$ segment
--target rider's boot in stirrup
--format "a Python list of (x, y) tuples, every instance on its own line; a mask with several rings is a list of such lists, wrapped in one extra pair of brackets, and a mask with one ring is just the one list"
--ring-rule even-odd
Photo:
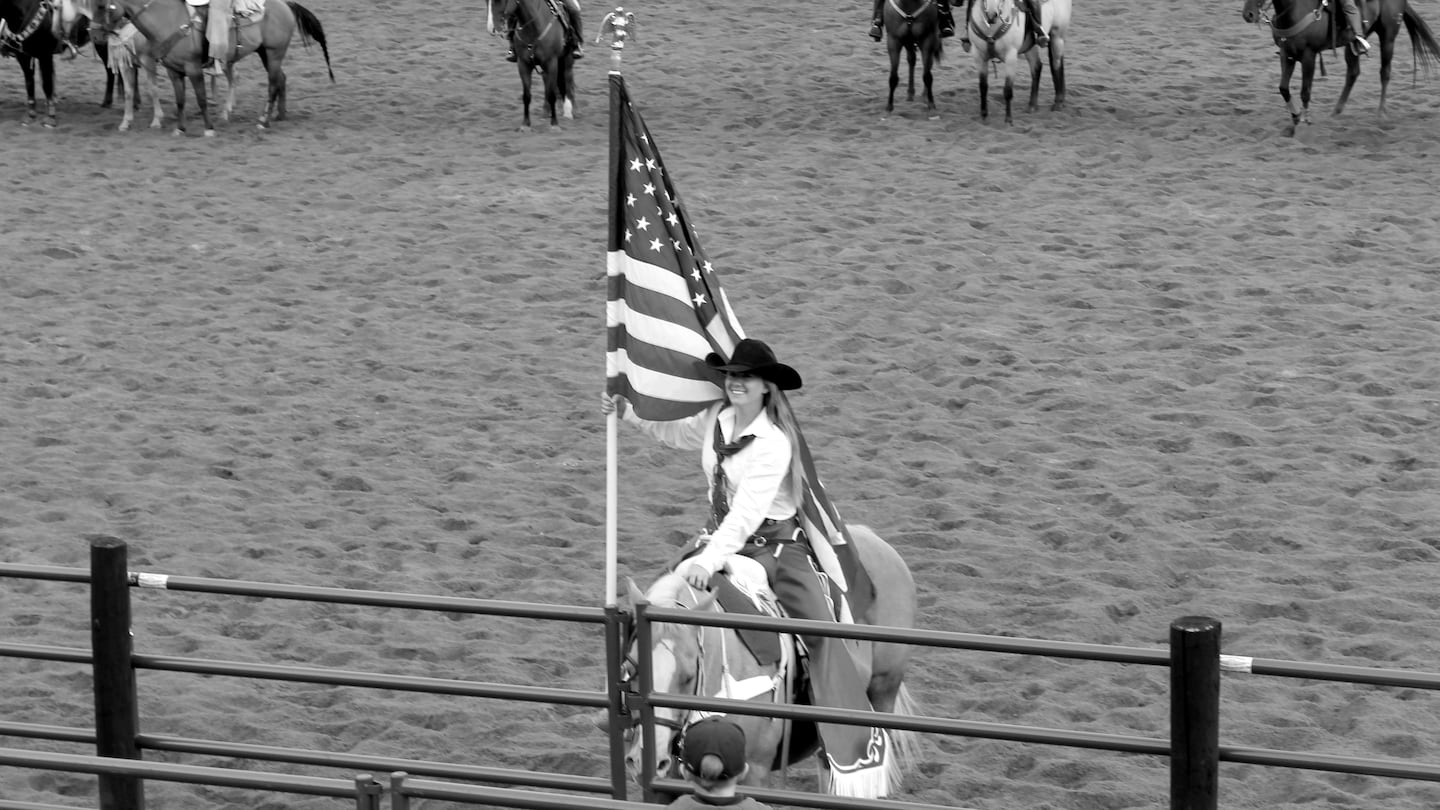
[(955, 36), (955, 24), (950, 4), (948, 0), (937, 0), (937, 4), (940, 33), (941, 38), (948, 38)]
[(1040, 10), (1040, 0), (1030, 0), (1027, 4), (1027, 22), (1037, 47), (1049, 47), (1049, 38), (1042, 26), (1042, 20)]

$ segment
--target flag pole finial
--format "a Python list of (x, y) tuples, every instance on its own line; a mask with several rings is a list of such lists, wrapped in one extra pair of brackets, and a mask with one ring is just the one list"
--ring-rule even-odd
[(626, 40), (634, 37), (637, 32), (634, 13), (626, 12), (623, 7), (617, 6), (613, 11), (607, 14), (600, 24), (599, 32), (595, 40), (597, 44), (608, 34), (611, 38), (611, 72), (619, 74)]

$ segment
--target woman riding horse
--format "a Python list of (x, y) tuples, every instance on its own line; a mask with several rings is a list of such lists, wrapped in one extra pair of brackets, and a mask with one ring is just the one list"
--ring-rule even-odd
[[(674, 569), (693, 588), (706, 589), (731, 555), (745, 555), (764, 567), (774, 594), (790, 618), (832, 622), (838, 619), (820, 577), (821, 566), (797, 515), (803, 499), (798, 435), (787, 408), (781, 408), (782, 392), (802, 387), (800, 373), (779, 361), (766, 343), (748, 338), (739, 341), (728, 360), (713, 352), (705, 360), (710, 369), (723, 374), (725, 399), (688, 418), (664, 422), (641, 420), (620, 397), (603, 396), (602, 413), (615, 412), (651, 437), (671, 447), (701, 451), (702, 466), (708, 472), (711, 512), (705, 531)], [(886, 787), (889, 736), (880, 730), (838, 725), (822, 730), (823, 744), (840, 795), (878, 796)], [(801, 636), (808, 655), (811, 692), (815, 704), (846, 709), (872, 709), (866, 681), (852, 652), (841, 639), (807, 634)]]

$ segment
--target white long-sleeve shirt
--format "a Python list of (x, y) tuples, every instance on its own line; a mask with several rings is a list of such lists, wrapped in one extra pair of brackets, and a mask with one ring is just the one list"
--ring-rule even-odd
[(702, 551), (688, 560), (703, 566), (713, 574), (722, 566), (726, 557), (739, 551), (766, 518), (781, 520), (795, 516), (797, 509), (789, 479), (793, 450), (790, 440), (763, 410), (750, 424), (737, 429), (735, 410), (722, 403), (717, 404), (686, 419), (660, 422), (644, 420), (635, 416), (633, 409), (626, 409), (624, 419), (665, 445), (681, 449), (701, 449), (701, 467), (707, 481), (707, 491), (713, 503), (714, 435), (715, 425), (718, 419), (724, 442), (729, 443), (745, 435), (754, 435), (756, 439), (721, 463), (727, 480), (728, 512)]

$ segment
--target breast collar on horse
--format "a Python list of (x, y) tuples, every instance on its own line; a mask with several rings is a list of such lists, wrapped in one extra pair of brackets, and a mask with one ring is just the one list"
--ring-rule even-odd
[(35, 34), (43, 24), (46, 16), (54, 7), (50, 0), (41, 0), (33, 15), (19, 31), (12, 33), (7, 31), (0, 35), (0, 42), (17, 50), (21, 50), (25, 41)]
[(1012, 3), (1010, 16), (1003, 20), (999, 24), (988, 29), (982, 29), (976, 25), (973, 19), (967, 20), (970, 30), (978, 37), (993, 47), (995, 41), (1005, 35), (1014, 23), (1017, 10), (1016, 6)]
[(1276, 27), (1276, 22), (1273, 18), (1269, 20), (1273, 38), (1277, 44), (1281, 44), (1287, 39), (1302, 32), (1313, 24), (1322, 20), (1329, 2), (1322, 1), (1312, 13), (1307, 15), (1295, 24), (1283, 30)]
[(914, 24), (921, 13), (934, 4), (934, 0), (925, 0), (920, 7), (912, 12), (907, 12), (899, 7), (896, 0), (888, 0), (888, 4), (901, 16), (902, 20), (908, 24)]

